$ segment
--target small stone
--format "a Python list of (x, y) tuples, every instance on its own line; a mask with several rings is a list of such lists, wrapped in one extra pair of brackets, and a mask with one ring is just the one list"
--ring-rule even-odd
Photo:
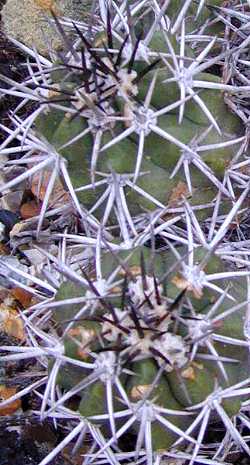
[(40, 252), (39, 250), (35, 249), (28, 249), (26, 250), (22, 249), (22, 253), (26, 256), (31, 264), (31, 265), (35, 266), (39, 266), (46, 262), (47, 259), (45, 255)]
[(4, 240), (5, 236), (5, 226), (4, 224), (0, 222), (0, 241)]
[(7, 0), (2, 10), (2, 15), (3, 27), (6, 35), (11, 37), (23, 43), (31, 48), (35, 47), (40, 54), (44, 55), (48, 55), (48, 50), (59, 50), (63, 48), (63, 43), (59, 33), (56, 31), (56, 27), (49, 21), (53, 18), (50, 13), (51, 9), (56, 15), (64, 16), (74, 20), (84, 20), (88, 11), (90, 11), (92, 2), (88, 0), (83, 2), (80, 0)]
[(0, 209), (0, 224), (2, 225), (0, 235), (1, 233), (3, 237), (1, 240), (7, 236), (8, 236), (10, 232), (14, 226), (18, 221), (18, 217), (16, 214), (9, 210), (4, 209)]
[(23, 191), (21, 190), (17, 190), (19, 191), (10, 192), (4, 195), (1, 200), (1, 205), (3, 209), (10, 210), (11, 212), (18, 213), (20, 209), (20, 206), (22, 201), (23, 195)]

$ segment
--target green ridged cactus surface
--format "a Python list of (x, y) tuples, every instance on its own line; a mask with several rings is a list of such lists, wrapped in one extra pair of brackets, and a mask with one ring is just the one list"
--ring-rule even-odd
[[(135, 438), (144, 427), (143, 421), (150, 425), (152, 447), (155, 452), (173, 446), (178, 439), (193, 424), (194, 416), (187, 409), (205, 401), (214, 393), (215, 386), (225, 390), (245, 380), (249, 362), (247, 345), (239, 343), (244, 339), (243, 324), (246, 307), (245, 301), (247, 293), (244, 276), (233, 283), (223, 279), (223, 285), (217, 286), (225, 268), (221, 259), (212, 255), (208, 257), (207, 251), (201, 248), (195, 252), (193, 269), (185, 263), (180, 271), (170, 271), (176, 261), (171, 251), (159, 252), (153, 255), (151, 249), (145, 248), (119, 254), (115, 258), (109, 253), (104, 254), (102, 260), (103, 280), (116, 271), (117, 284), (107, 292), (104, 302), (96, 286), (96, 276), (92, 277), (91, 291), (86, 292), (86, 305), (60, 306), (60, 301), (82, 295), (79, 287), (67, 281), (61, 285), (56, 297), (58, 308), (54, 314), (58, 325), (64, 332), (65, 353), (69, 356), (91, 362), (94, 356), (96, 370), (103, 367), (103, 373), (88, 385), (89, 371), (86, 371), (86, 388), (82, 378), (77, 378), (79, 389), (78, 394), (81, 398), (78, 412), (88, 419), (103, 414), (102, 434), (114, 434), (117, 412), (117, 431), (122, 431), (127, 419), (122, 421), (122, 412), (129, 407), (136, 417), (131, 427)], [(244, 399), (244, 394), (230, 400), (222, 399), (221, 408), (230, 418), (238, 412)], [(64, 376), (64, 367), (59, 371), (58, 380), (68, 390), (76, 388), (76, 381), (72, 367), (72, 383), (68, 384), (67, 367)], [(213, 282), (215, 291), (209, 287), (209, 276), (216, 275)], [(112, 402), (108, 396), (109, 385), (114, 390)], [(146, 448), (147, 441), (144, 430), (144, 439), (140, 439)], [(178, 251), (185, 258), (185, 247)], [(232, 306), (232, 301), (244, 304)], [(232, 285), (227, 295), (226, 289)], [(89, 300), (91, 293), (93, 300)]]
[[(39, 214), (20, 222), (9, 235), (10, 246), (24, 254), (31, 245), (44, 259), (29, 272), (18, 272), (26, 281), (21, 285), (33, 295), (32, 306), (21, 314), (28, 337), (13, 355), (13, 347), (4, 347), (3, 361), (37, 357), (47, 375), (31, 385), (40, 401), (40, 419), (50, 418), (54, 423), (69, 421), (64, 439), (39, 465), (46, 465), (72, 441), (72, 457), (83, 444), (82, 464), (143, 465), (189, 464), (228, 465), (231, 453), (242, 451), (249, 455), (249, 358), (250, 320), (249, 241), (245, 225), (248, 221), (250, 180), (249, 159), (249, 84), (242, 68), (246, 63), (245, 14), (218, 1), (106, 2), (93, 2), (87, 21), (78, 11), (79, 2), (74, 3), (72, 20), (60, 16), (50, 1), (46, 2), (47, 26), (55, 29), (60, 39), (60, 52), (55, 47), (49, 58), (42, 49), (34, 50), (28, 42), (21, 46), (27, 55), (28, 77), (21, 83), (0, 75), (4, 84), (1, 93), (18, 98), (17, 108), (10, 116), (11, 127), (2, 126), (8, 135), (0, 148), (4, 156), (1, 192), (4, 197), (24, 184), (25, 198), (36, 200)], [(235, 32), (237, 22), (242, 21), (241, 37), (244, 53), (239, 60), (241, 68), (234, 76), (233, 64), (239, 59), (240, 46), (228, 47), (228, 37)], [(220, 433), (221, 441), (211, 433), (214, 424)], [(15, 163), (20, 169), (19, 175), (12, 174)], [(232, 30), (227, 27), (232, 17)]]
[[(90, 51), (90, 64), (100, 70), (96, 77), (86, 63), (86, 73), (88, 77), (82, 81), (82, 73), (78, 71), (80, 55), (76, 55), (77, 63), (69, 73), (68, 67), (52, 75), (55, 90), (45, 112), (36, 121), (37, 131), (48, 140), (67, 161), (68, 170), (73, 187), (80, 190), (77, 194), (78, 198), (88, 209), (94, 207), (96, 198), (104, 193), (103, 187), (99, 188), (99, 182), (104, 180), (98, 173), (104, 173), (112, 179), (112, 171), (119, 175), (131, 175), (131, 181), (149, 194), (154, 200), (150, 201), (134, 190), (127, 193), (128, 207), (134, 215), (146, 210), (154, 210), (156, 205), (164, 205), (168, 202), (175, 187), (180, 181), (186, 184), (186, 195), (192, 205), (209, 203), (215, 196), (219, 187), (228, 198), (230, 194), (222, 185), (223, 176), (240, 144), (242, 134), (239, 118), (229, 111), (219, 90), (201, 88), (212, 82), (219, 86), (220, 78), (210, 73), (199, 73), (193, 90), (193, 83), (187, 84), (188, 94), (184, 99), (178, 75), (173, 79), (169, 70), (159, 58), (148, 65), (135, 53), (130, 60), (116, 64), (115, 59), (103, 56), (103, 47), (107, 47), (107, 37), (93, 41), (93, 47), (98, 44), (101, 52), (91, 50), (91, 45), (88, 41), (83, 43)], [(163, 45), (173, 53), (171, 41), (162, 34)], [(55, 109), (57, 101), (65, 98), (65, 111)], [(139, 53), (143, 41), (138, 38), (135, 46)], [(98, 219), (104, 214), (103, 208), (98, 208), (96, 212)], [(126, 38), (120, 46), (121, 51), (126, 45)], [(70, 101), (69, 111), (66, 110)]]

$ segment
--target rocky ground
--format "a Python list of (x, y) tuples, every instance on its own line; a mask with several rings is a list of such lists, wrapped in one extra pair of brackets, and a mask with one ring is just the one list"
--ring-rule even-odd
[[(31, 417), (29, 412), (34, 406), (35, 399), (28, 395), (23, 399), (19, 409), (15, 412), (7, 415), (0, 412), (0, 465), (37, 465), (48, 453), (62, 438), (63, 430), (56, 430), (51, 423), (40, 424), (39, 420)], [(19, 66), (23, 60), (22, 54), (7, 39), (0, 27), (0, 64), (1, 72), (13, 79), (24, 79), (24, 69)], [(33, 374), (36, 369), (35, 359), (32, 363), (24, 364), (9, 364), (8, 367), (0, 367), (0, 384), (5, 383), (9, 388), (25, 387), (25, 379), (27, 379)], [(15, 105), (15, 99), (11, 97), (1, 99), (0, 106), (0, 119), (3, 124), (8, 124), (8, 113)], [(0, 332), (0, 345), (14, 343), (16, 343), (15, 339), (8, 338), (6, 342), (6, 334)], [(60, 456), (52, 463), (55, 465), (65, 465), (72, 462), (65, 457)], [(4, 136), (0, 129), (0, 140), (3, 140)], [(5, 2), (5, 0), (0, 0), (0, 9)], [(0, 216), (4, 214), (0, 209)]]

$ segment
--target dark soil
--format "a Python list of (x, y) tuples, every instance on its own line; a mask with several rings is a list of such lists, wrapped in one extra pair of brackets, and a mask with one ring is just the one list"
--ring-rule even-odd
[[(0, 73), (18, 81), (21, 81), (25, 76), (25, 67), (20, 66), (24, 62), (24, 58), (21, 52), (7, 39), (2, 31), (2, 29), (0, 26)], [(9, 120), (8, 115), (10, 111), (14, 109), (17, 102), (15, 98), (8, 96), (0, 98), (0, 120), (3, 125), (9, 125)], [(0, 129), (0, 143), (5, 137), (5, 133)], [(6, 0), (0, 0), (0, 11), (4, 4)], [(0, 80), (0, 86), (1, 88), (5, 87), (4, 83)]]

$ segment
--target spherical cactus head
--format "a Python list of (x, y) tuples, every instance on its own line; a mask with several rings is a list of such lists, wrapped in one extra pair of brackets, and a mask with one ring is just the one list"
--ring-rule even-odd
[[(38, 297), (35, 308), (24, 313), (32, 348), (19, 347), (17, 357), (37, 355), (43, 366), (48, 357), (48, 378), (41, 409), (41, 416), (63, 417), (80, 423), (68, 434), (78, 448), (86, 430), (92, 435), (93, 443), (85, 461), (121, 463), (158, 463), (164, 454), (190, 462), (219, 463), (220, 453), (214, 454), (214, 445), (208, 447), (205, 432), (215, 420), (227, 427), (225, 446), (228, 437), (246, 450), (248, 446), (236, 428), (238, 423), (248, 424), (243, 402), (249, 392), (249, 347), (245, 336), (249, 312), (248, 259), (247, 245), (241, 229), (241, 215), (248, 209), (249, 163), (245, 157), (246, 143), (239, 115), (245, 123), (245, 90), (232, 102), (228, 96), (235, 94), (235, 83), (242, 79), (241, 73), (227, 83), (217, 74), (222, 62), (229, 60), (222, 36), (210, 40), (209, 29), (224, 27), (222, 17), (226, 13), (226, 25), (231, 21), (232, 9), (219, 5), (217, 0), (208, 5), (187, 1), (160, 4), (139, 2), (99, 3), (97, 16), (94, 3), (90, 24), (60, 20), (52, 7), (52, 21), (63, 45), (63, 53), (55, 53), (50, 60), (29, 49), (28, 77), (22, 84), (3, 79), (10, 94), (23, 100), (11, 117), (13, 128), (6, 130), (9, 139), (0, 147), (10, 158), (4, 167), (7, 180), (3, 190), (13, 187), (13, 163), (26, 167), (17, 180), (25, 183), (25, 196), (35, 195), (31, 188), (36, 174), (40, 190), (45, 173), (49, 178), (41, 198), (41, 216), (28, 220), (28, 240), (42, 241), (43, 250), (54, 241), (55, 251), (43, 251), (47, 261), (36, 279), (31, 275), (32, 286), (24, 284)], [(20, 112), (29, 98), (37, 104), (35, 110), (24, 117)], [(64, 195), (58, 206), (53, 197), (57, 178)], [(26, 252), (26, 235), (17, 228), (22, 253)], [(58, 231), (57, 223), (64, 214), (69, 221)], [(37, 0), (36, 5), (51, 8), (53, 2)], [(238, 7), (233, 29), (242, 18)], [(238, 114), (229, 112), (228, 101)], [(228, 47), (234, 59), (235, 47)], [(247, 61), (245, 55), (241, 61), (241, 68)], [(31, 229), (37, 221), (37, 232)], [(237, 235), (233, 245), (229, 239)], [(41, 287), (43, 275), (47, 282)]]

